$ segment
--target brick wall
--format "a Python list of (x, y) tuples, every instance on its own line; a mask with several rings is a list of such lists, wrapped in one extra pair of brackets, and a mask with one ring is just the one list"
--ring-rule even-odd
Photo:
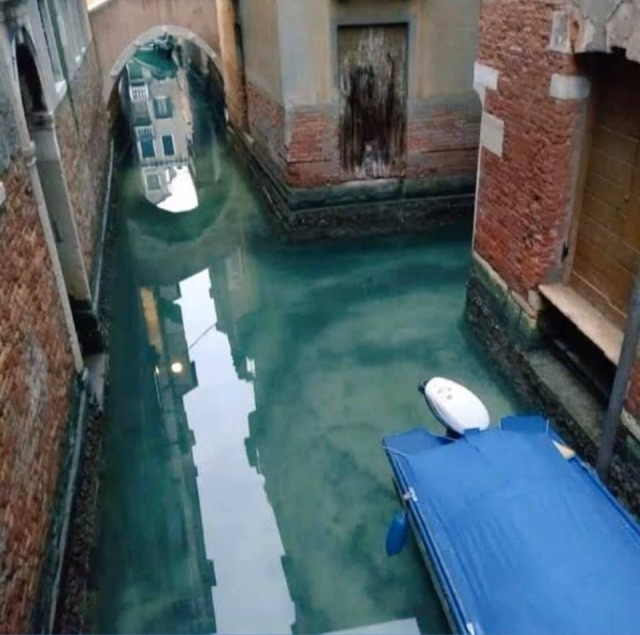
[(39, 567), (44, 551), (57, 481), (61, 446), (68, 417), (68, 395), (73, 372), (73, 362), (61, 306), (27, 171), (20, 161), (15, 161), (1, 177), (7, 191), (7, 205), (0, 215), (0, 296), (3, 300), (0, 304), (0, 580), (0, 624), (3, 632), (23, 632), (28, 630), (30, 613), (37, 589)]
[[(593, 75), (592, 59), (548, 51), (554, 5), (523, 0), (497, 0), (482, 4), (478, 61), (499, 71), (497, 90), (486, 90), (484, 110), (505, 122), (502, 158), (485, 148), (481, 148), (481, 170), (478, 194), (474, 250), (486, 260), (511, 289), (523, 294), (536, 287), (562, 266), (562, 254), (573, 212), (573, 200), (584, 125), (585, 103), (577, 100), (560, 100), (548, 96), (552, 73), (567, 75)], [(640, 416), (640, 361), (636, 361), (625, 406), (632, 415)]]
[(498, 0), (482, 4), (478, 61), (499, 71), (497, 90), (486, 90), (484, 109), (504, 122), (504, 141), (501, 158), (485, 148), (481, 148), (481, 172), (477, 205), (475, 249), (497, 272), (510, 288), (522, 293), (537, 286), (559, 262), (567, 225), (571, 214), (572, 195), (584, 103), (576, 100), (561, 101), (548, 96), (552, 73), (570, 75), (578, 73), (575, 56), (548, 51), (553, 5), (523, 0)]
[(284, 143), (284, 108), (263, 90), (248, 80), (246, 86), (249, 130), (255, 141), (257, 151), (263, 159), (267, 160), (278, 172), (283, 173), (286, 165)]
[[(341, 165), (339, 139), (339, 112), (334, 106), (307, 106), (288, 110), (285, 117), (284, 107), (252, 83), (247, 82), (249, 129), (260, 151), (266, 155), (289, 186), (300, 188), (316, 187), (341, 183), (355, 179), (353, 174), (344, 172)], [(479, 113), (472, 107), (455, 105), (432, 108), (417, 104), (408, 118), (406, 161), (391, 168), (388, 177), (411, 178), (474, 176), (476, 171), (479, 128)]]
[(109, 141), (109, 120), (102, 99), (101, 78), (94, 47), (90, 44), (82, 65), (78, 70), (67, 93), (55, 113), (56, 130), (73, 211), (78, 229), (87, 271), (91, 272), (99, 221), (99, 215), (105, 194)]
[(480, 112), (470, 105), (452, 103), (430, 108), (418, 103), (414, 108), (415, 112), (409, 115), (407, 131), (407, 159), (406, 176), (410, 178), (435, 176), (442, 177), (450, 177), (464, 175), (475, 175), (477, 166)]

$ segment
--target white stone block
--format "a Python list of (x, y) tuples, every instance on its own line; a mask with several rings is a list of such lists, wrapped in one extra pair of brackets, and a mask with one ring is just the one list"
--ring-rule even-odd
[(585, 76), (565, 75), (554, 73), (551, 78), (549, 90), (549, 95), (554, 98), (564, 100), (579, 100), (586, 99), (590, 93), (590, 82)]
[(475, 61), (474, 66), (473, 84), (477, 91), (479, 87), (484, 87), (493, 90), (497, 90), (499, 75), (499, 71), (492, 67)]
[(504, 136), (504, 121), (487, 112), (483, 112), (481, 121), (480, 142), (481, 146), (502, 158)]

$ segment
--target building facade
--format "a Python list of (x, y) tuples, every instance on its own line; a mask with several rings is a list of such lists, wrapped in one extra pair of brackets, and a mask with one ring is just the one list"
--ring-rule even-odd
[[(96, 344), (93, 274), (96, 270), (98, 237), (108, 169), (108, 125), (101, 99), (101, 84), (84, 3), (78, 0), (2, 0), (0, 6), (0, 240), (3, 265), (0, 277), (0, 457), (1, 490), (0, 517), (0, 623), (5, 631), (16, 632), (49, 627), (64, 526), (61, 504), (71, 484), (67, 477), (73, 463), (73, 451), (79, 428), (78, 420), (86, 405), (86, 382), (84, 354)], [(48, 587), (48, 598), (39, 593), (40, 585)]]
[(406, 1), (324, 0), (302, 4), (293, 0), (269, 0), (258, 3), (245, 0), (221, 0), (217, 3), (221, 59), (230, 122), (250, 156), (260, 183), (268, 194), (269, 204), (291, 230), (328, 228), (336, 231), (358, 223), (381, 229), (409, 225), (419, 229), (471, 215), (476, 169), (480, 105), (472, 86), (472, 71), (477, 39), (477, 4), (462, 0)]
[[(502, 0), (481, 3), (480, 39), (473, 80), (483, 103), (474, 242), (474, 266), (468, 294), (471, 317), (478, 324), (508, 324), (519, 335), (520, 355), (527, 369), (521, 383), (557, 404), (583, 437), (586, 452), (591, 453), (601, 434), (602, 412), (608, 398), (621, 348), (632, 286), (638, 271), (640, 248), (640, 49), (637, 45), (639, 14), (635, 3), (539, 2)], [(637, 418), (640, 413), (640, 364), (636, 364), (627, 395), (619, 451), (635, 447), (640, 435)], [(564, 370), (549, 371), (552, 365), (540, 361), (541, 339), (552, 346), (571, 371), (566, 380), (558, 381)], [(578, 385), (586, 387), (595, 400), (579, 397)], [(496, 339), (496, 329), (483, 328), (488, 342)]]

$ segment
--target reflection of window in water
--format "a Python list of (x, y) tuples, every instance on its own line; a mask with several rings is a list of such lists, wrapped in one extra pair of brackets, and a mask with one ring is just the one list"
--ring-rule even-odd
[(140, 86), (132, 86), (130, 90), (131, 99), (134, 101), (146, 101), (148, 98), (148, 91), (146, 85)]
[(157, 190), (161, 189), (161, 183), (160, 176), (156, 173), (146, 174), (147, 189), (152, 190)]
[(243, 253), (241, 248), (238, 248), (234, 253), (225, 259), (225, 266), (228, 279), (230, 283), (244, 279), (244, 270), (245, 270)]
[(139, 126), (135, 128), (138, 141), (141, 141), (147, 139), (153, 138), (154, 135), (152, 126)]
[(143, 159), (148, 158), (154, 158), (156, 155), (155, 151), (155, 147), (153, 138), (147, 138), (140, 141), (140, 154)]
[(172, 101), (170, 97), (163, 96), (165, 97), (154, 97), (153, 102), (154, 110), (156, 118), (171, 118), (173, 110), (172, 105)]
[(162, 135), (162, 141), (164, 156), (169, 157), (175, 155), (175, 150), (173, 136), (171, 135)]

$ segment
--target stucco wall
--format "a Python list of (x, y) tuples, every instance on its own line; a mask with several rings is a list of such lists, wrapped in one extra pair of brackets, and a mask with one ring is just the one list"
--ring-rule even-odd
[(278, 0), (261, 0), (257, 3), (253, 0), (243, 0), (239, 5), (240, 20), (242, 25), (242, 29), (245, 64), (245, 74), (247, 81), (266, 94), (275, 101), (282, 103), (282, 97), (281, 56), (279, 42), (280, 27), (279, 23)]
[[(277, 0), (280, 41), (280, 53), (284, 102), (287, 106), (323, 104), (337, 100), (336, 31), (338, 25), (349, 24), (360, 25), (405, 22), (409, 24), (408, 100), (420, 100), (433, 97), (466, 95), (473, 102), (472, 88), (473, 66), (477, 43), (479, 3), (466, 0), (410, 0), (400, 3), (390, 0), (352, 0), (345, 2), (338, 0), (315, 0), (311, 3), (301, 3), (294, 0)], [(268, 34), (271, 40), (275, 34)]]

